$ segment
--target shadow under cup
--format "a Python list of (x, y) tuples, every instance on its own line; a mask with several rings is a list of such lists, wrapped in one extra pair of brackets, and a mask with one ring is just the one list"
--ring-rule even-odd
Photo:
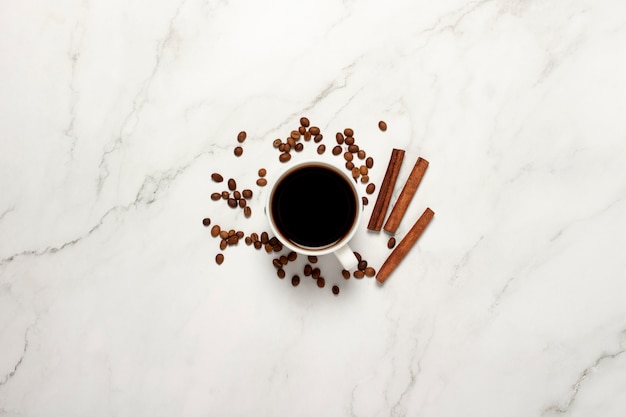
[(332, 165), (319, 162), (311, 162), (294, 166), (281, 175), (273, 187), (268, 202), (269, 217), (278, 239), (287, 246), (302, 253), (314, 254), (323, 254), (331, 252), (348, 241), (353, 235), (360, 216), (359, 198), (356, 189), (347, 176)]

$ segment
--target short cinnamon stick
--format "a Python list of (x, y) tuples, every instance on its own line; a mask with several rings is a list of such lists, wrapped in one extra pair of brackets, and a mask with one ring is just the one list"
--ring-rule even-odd
[(420, 183), (429, 164), (427, 160), (419, 157), (410, 174), (384, 226), (384, 230), (390, 233), (395, 233)]
[(405, 152), (404, 150), (393, 148), (391, 155), (383, 181), (380, 187), (379, 193), (370, 218), (367, 228), (374, 231), (380, 231), (382, 227), (390, 202), (395, 184), (398, 176)]
[(429, 208), (427, 208), (400, 243), (392, 252), (377, 273), (376, 280), (382, 284), (405, 257), (421, 235), (434, 216), (434, 212)]

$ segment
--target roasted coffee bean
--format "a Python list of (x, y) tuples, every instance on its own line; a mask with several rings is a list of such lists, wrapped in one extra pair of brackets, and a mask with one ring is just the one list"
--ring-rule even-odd
[(314, 136), (320, 134), (320, 128), (316, 126), (313, 126), (309, 128), (309, 132)]
[(301, 135), (301, 134), (298, 130), (294, 130), (290, 132), (290, 137), (295, 140), (300, 139)]
[(230, 193), (227, 191), (223, 191), (221, 194), (222, 199), (228, 199), (230, 197)]
[(351, 137), (346, 137), (344, 143), (349, 146), (354, 144), (355, 140), (354, 138), (350, 136)]
[(280, 152), (284, 152), (285, 150), (286, 143), (281, 143), (278, 148), (278, 149)]
[(284, 149), (282, 151), (286, 153), (290, 152), (291, 150), (291, 144), (287, 143), (284, 144)]
[(374, 161), (372, 157), (368, 157), (365, 162), (365, 163), (368, 168), (372, 168), (374, 164)]
[(261, 243), (265, 244), (268, 243), (269, 239), (268, 234), (267, 232), (262, 232), (261, 237)]
[(248, 206), (244, 207), (244, 216), (247, 218), (251, 217), (252, 211), (250, 207), (251, 206)]
[(237, 187), (236, 182), (235, 180), (231, 178), (231, 179), (228, 180), (228, 187), (230, 191), (236, 190)]
[(221, 198), (221, 194), (216, 192), (217, 193), (212, 193), (211, 195), (211, 199), (214, 201), (216, 201), (220, 199)]
[(240, 239), (242, 239), (244, 236), (244, 232), (242, 231), (238, 231), (234, 234)]
[(256, 183), (257, 185), (262, 187), (267, 185), (267, 180), (264, 178), (260, 178), (256, 180)]
[(334, 155), (338, 155), (342, 153), (342, 147), (338, 145), (334, 147), (333, 146), (332, 153)]
[(306, 127), (307, 127), (311, 124), (310, 123), (309, 119), (305, 117), (301, 117), (300, 120), (300, 122), (301, 126)]
[(302, 143), (297, 143), (294, 149), (295, 149), (296, 152), (301, 152), (303, 150), (304, 146)]
[(261, 249), (263, 245), (262, 244), (260, 241), (256, 241), (255, 243), (254, 241), (254, 246), (257, 250)]
[(228, 245), (234, 245), (238, 244), (239, 239), (236, 235), (234, 236), (230, 236), (227, 240)]
[(210, 218), (204, 218), (202, 222), (205, 227), (208, 227), (211, 223), (211, 222)]
[(228, 245), (226, 240), (224, 239), (223, 238), (220, 242), (220, 248), (221, 250), (225, 250)]
[(279, 146), (283, 143), (281, 139), (278, 138), (273, 141), (273, 147), (275, 148), (279, 148)]
[(237, 200), (233, 198), (229, 198), (228, 201), (228, 203), (229, 207), (233, 208), (237, 207)]
[(282, 265), (286, 265), (289, 261), (287, 257), (288, 256), (282, 255), (279, 259)]
[(279, 161), (284, 163), (285, 162), (289, 161), (291, 158), (291, 154), (287, 153), (282, 153), (279, 157)]
[(351, 171), (352, 171), (352, 177), (354, 178), (358, 178), (360, 174), (360, 172), (358, 168), (354, 167), (353, 167)]
[(361, 182), (364, 183), (364, 184), (369, 182), (369, 176), (367, 175), (363, 175), (361, 178)]
[(248, 236), (246, 236), (244, 240), (245, 240), (246, 245), (248, 245), (248, 246), (252, 244), (252, 241), (250, 237)]
[(284, 278), (286, 274), (284, 270), (284, 269), (281, 268), (277, 270), (277, 276), (281, 279), (283, 279)]
[(239, 199), (238, 202), (239, 207), (241, 208), (245, 208), (247, 204), (245, 199)]
[(356, 270), (353, 272), (353, 276), (357, 279), (360, 279), (364, 277), (364, 272), (360, 270)]
[(261, 177), (265, 177), (265, 176), (267, 172), (265, 168), (260, 168), (258, 171), (258, 176)]
[(250, 236), (253, 242), (254, 242), (258, 241), (259, 237), (257, 233), (256, 232), (252, 232)]
[(364, 272), (367, 277), (373, 277), (376, 273), (375, 269), (372, 267), (368, 267), (364, 269)]
[(223, 263), (224, 259), (224, 255), (222, 253), (218, 253), (220, 254), (217, 254), (215, 259), (217, 264), (220, 265)]
[(312, 269), (313, 269), (311, 265), (310, 264), (306, 264), (304, 267), (304, 268), (303, 272), (305, 276), (310, 276), (312, 273)]
[(275, 258), (277, 259), (273, 259), (273, 265), (277, 268), (282, 268), (283, 264), (280, 260), (281, 259)]
[(297, 253), (293, 251), (290, 251), (287, 256), (288, 260), (292, 262), (296, 260), (297, 258)]
[(342, 133), (341, 132), (337, 132), (336, 135), (336, 142), (340, 145), (344, 143), (344, 137)]
[(274, 252), (281, 252), (283, 250), (283, 246), (280, 242), (272, 246)]
[(355, 251), (353, 253), (359, 262), (362, 261), (362, 257), (361, 254)]
[(366, 152), (364, 150), (360, 149), (359, 150), (357, 153), (358, 158), (362, 160), (363, 158), (364, 160), (366, 156)]
[(273, 252), (273, 247), (268, 243), (267, 242), (264, 246), (265, 251), (269, 254)]
[(390, 249), (394, 248), (396, 244), (396, 240), (395, 237), (390, 237), (387, 243), (387, 247)]
[(312, 278), (317, 279), (321, 276), (321, 272), (319, 268), (313, 268), (311, 272), (311, 274)]
[(239, 146), (234, 148), (234, 155), (238, 157), (242, 155), (243, 153), (243, 148)]
[(241, 193), (237, 190), (236, 189), (233, 193), (233, 197), (238, 200), (241, 198)]
[(368, 184), (366, 188), (366, 192), (369, 194), (372, 194), (375, 190), (375, 184), (371, 183), (369, 184)]
[(362, 165), (359, 168), (361, 175), (367, 175), (369, 171), (367, 167), (368, 166)]
[(218, 173), (213, 173), (211, 176), (212, 180), (215, 182), (219, 183), (223, 181), (223, 176)]
[(293, 137), (289, 137), (288, 139), (287, 137), (287, 144), (289, 145), (289, 149), (285, 149), (285, 151), (288, 151), (295, 147), (296, 143), (296, 141)]
[(358, 264), (358, 269), (361, 270), (365, 270), (365, 269), (367, 266), (367, 261), (365, 260), (361, 260)]
[(240, 131), (237, 137), (237, 141), (241, 143), (244, 142), (247, 136), (247, 133), (244, 131)]
[(322, 154), (325, 152), (326, 148), (324, 144), (320, 144), (322, 145), (319, 145), (317, 149), (317, 153), (321, 155)]
[(352, 153), (348, 152), (345, 152), (343, 156), (346, 161), (352, 161), (354, 157)]
[(242, 194), (244, 198), (249, 199), (251, 198), (253, 194), (252, 190), (248, 189), (244, 189), (241, 194)]
[(355, 145), (353, 144), (348, 146), (348, 151), (353, 154), (358, 152), (359, 150), (359, 149), (358, 145)]
[(316, 256), (308, 256), (307, 258), (309, 262), (314, 264), (318, 262), (318, 257)]
[(229, 237), (229, 232), (226, 230), (222, 230), (219, 232), (219, 236), (223, 239), (225, 239)]
[(364, 206), (368, 205), (368, 201), (369, 202), (367, 198), (368, 197), (363, 196), (362, 198), (362, 202)]
[(278, 239), (275, 237), (271, 237), (268, 241), (269, 244), (273, 246), (277, 244), (278, 243)]
[(379, 129), (384, 132), (385, 131), (387, 130), (387, 126), (386, 122), (381, 120), (378, 124)]
[(303, 136), (306, 131), (306, 127), (302, 126), (301, 125), (298, 129), (298, 132)]
[(345, 166), (347, 170), (352, 171), (353, 167), (354, 169), (354, 164), (350, 161), (349, 161), (345, 163)]
[(213, 237), (217, 237), (220, 233), (221, 230), (219, 225), (214, 225), (211, 229), (211, 234)]
[(339, 287), (335, 285), (332, 288), (332, 292), (334, 295), (338, 295), (340, 291)]
[(231, 237), (229, 236), (234, 236), (236, 235), (236, 231), (234, 229), (230, 229), (228, 232), (228, 236)]
[(341, 273), (342, 273), (343, 278), (347, 280), (348, 279), (350, 278), (350, 272), (347, 270), (343, 269)]
[(317, 280), (317, 285), (319, 288), (323, 288), (325, 285), (325, 279), (323, 277), (319, 277)]
[(292, 278), (291, 283), (292, 281), (292, 286), (298, 286), (300, 282), (300, 279), (298, 275), (294, 275)]
[(310, 131), (306, 131), (304, 135), (303, 134), (304, 141), (310, 141), (310, 140), (312, 136), (311, 132)]
[(319, 143), (323, 139), (323, 135), (322, 134), (318, 134), (314, 136), (314, 141), (315, 143)]
[(344, 129), (344, 132), (343, 132), (345, 136), (349, 137), (350, 136), (354, 136), (354, 132), (353, 129), (349, 128)]

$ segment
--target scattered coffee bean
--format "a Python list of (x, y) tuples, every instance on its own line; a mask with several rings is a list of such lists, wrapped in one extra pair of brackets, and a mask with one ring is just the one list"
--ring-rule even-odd
[(321, 134), (320, 133), (320, 128), (316, 126), (313, 126), (309, 128), (309, 131), (313, 136)]
[(367, 198), (368, 197), (363, 196), (362, 198), (362, 202), (364, 206), (368, 205), (368, 201), (369, 202)]
[(295, 140), (300, 139), (301, 135), (301, 134), (298, 130), (294, 130), (290, 132), (290, 137)]
[(276, 258), (275, 260), (274, 258), (272, 262), (273, 264), (276, 268), (282, 268), (282, 264), (283, 265), (281, 261), (279, 260), (281, 259)]
[(340, 291), (339, 287), (336, 285), (335, 284), (332, 288), (332, 292), (334, 295), (338, 295)]
[(312, 278), (317, 279), (319, 279), (321, 275), (321, 272), (319, 268), (314, 268), (311, 273)]
[(281, 279), (283, 279), (284, 278), (286, 274), (284, 270), (284, 269), (281, 268), (277, 270), (277, 276)]
[(315, 143), (319, 143), (323, 139), (323, 135), (322, 134), (318, 134), (314, 136), (314, 141)]
[(303, 272), (305, 276), (310, 276), (312, 273), (312, 266), (310, 264), (306, 264), (304, 267), (304, 271)]
[(250, 236), (253, 242), (255, 242), (259, 240), (259, 237), (257, 233), (256, 232), (252, 232)]
[[(289, 151), (292, 148), (294, 148), (296, 144), (296, 139), (292, 138), (294, 137), (290, 137), (288, 138), (287, 139), (287, 143), (289, 146)], [(287, 151), (287, 149), (284, 150)]]
[(295, 150), (296, 152), (300, 152), (304, 149), (304, 145), (302, 143), (298, 143), (297, 145), (296, 143)]
[(260, 168), (258, 171), (258, 176), (261, 177), (265, 177), (265, 176), (267, 172), (265, 168)]
[(237, 245), (239, 240), (239, 238), (235, 235), (236, 236), (231, 236), (226, 240), (229, 246), (230, 245)]
[(285, 150), (286, 143), (281, 143), (278, 148), (278, 149), (280, 152), (284, 152)]
[(369, 182), (369, 176), (367, 175), (363, 175), (361, 178), (361, 182), (364, 183), (364, 184)]
[(287, 153), (282, 153), (279, 157), (279, 161), (284, 163), (285, 162), (289, 161), (291, 158), (291, 154)]
[(354, 138), (350, 136), (351, 137), (346, 137), (344, 143), (349, 146), (354, 144)]
[(372, 267), (369, 267), (365, 268), (364, 272), (367, 277), (373, 277), (376, 273), (375, 269)]
[(244, 232), (242, 231), (237, 231), (235, 235), (240, 239), (242, 239), (244, 236)]
[(302, 126), (301, 125), (298, 129), (298, 132), (303, 136), (306, 131), (306, 127)]
[(371, 183), (369, 184), (368, 184), (366, 188), (366, 192), (369, 194), (372, 194), (375, 190), (375, 184)]
[(229, 236), (234, 236), (236, 235), (236, 231), (234, 229), (230, 229), (228, 232), (228, 236), (231, 237)]
[(322, 145), (319, 145), (317, 149), (317, 153), (321, 155), (322, 154), (325, 152), (326, 148), (324, 144), (320, 144)]
[(283, 143), (281, 139), (278, 138), (273, 141), (273, 147), (275, 148), (279, 148), (279, 146)]
[(360, 149), (359, 150), (357, 153), (358, 158), (362, 160), (365, 159), (366, 155), (366, 152), (364, 150)]
[(257, 185), (262, 187), (267, 185), (267, 180), (264, 178), (258, 178), (256, 182)]
[(309, 127), (310, 123), (309, 119), (305, 117), (301, 117), (300, 120), (300, 122), (301, 126), (305, 127)]
[(347, 161), (352, 161), (354, 157), (352, 153), (348, 152), (345, 152), (344, 155), (344, 159)]
[(269, 254), (273, 252), (273, 246), (268, 243), (267, 242), (264, 246), (265, 251)]
[(210, 218), (204, 218), (202, 222), (205, 227), (208, 227), (211, 223), (211, 222)]
[(350, 278), (350, 272), (347, 270), (343, 269), (341, 273), (342, 273), (343, 278), (347, 280), (348, 279)]
[(223, 181), (223, 176), (218, 173), (213, 173), (211, 176), (212, 180), (215, 182), (219, 183)]
[(353, 252), (355, 256), (359, 262), (363, 259), (362, 258), (361, 254), (355, 251)]
[(360, 172), (358, 168), (354, 167), (352, 169), (352, 177), (354, 178), (358, 178), (360, 174)]
[(346, 137), (350, 137), (354, 136), (354, 132), (353, 129), (349, 128), (344, 129), (344, 132), (343, 132)]
[(243, 197), (247, 199), (250, 199), (253, 195), (253, 194), (252, 190), (248, 189), (244, 189), (242, 192)]
[(385, 122), (381, 120), (378, 124), (379, 129), (384, 132), (385, 131), (387, 130), (387, 126), (386, 122)]
[(390, 249), (394, 248), (396, 244), (396, 240), (395, 237), (390, 237), (387, 243), (387, 247)]
[(226, 199), (225, 200), (229, 198), (230, 197), (230, 193), (227, 191), (223, 191), (221, 194), (222, 199)]
[(293, 251), (292, 251), (288, 253), (287, 257), (290, 262), (292, 262), (296, 260), (297, 258), (297, 253)]
[(237, 200), (234, 199), (234, 198), (230, 198), (229, 197), (228, 202), (229, 207), (233, 208), (237, 207)]
[(272, 248), (274, 252), (281, 252), (283, 250), (283, 246), (280, 242), (276, 244), (275, 243)]
[(238, 157), (242, 155), (243, 153), (243, 148), (239, 146), (234, 148), (234, 155)]
[(229, 237), (229, 232), (225, 230), (220, 230), (219, 234), (220, 238), (225, 239)]
[(367, 167), (368, 166), (362, 165), (359, 168), (361, 176), (362, 175), (367, 175), (369, 171)]
[(325, 279), (321, 277), (320, 276), (317, 280), (317, 285), (319, 288), (323, 288), (325, 285)]
[(355, 145), (353, 144), (348, 146), (348, 151), (353, 154), (358, 152), (359, 150), (359, 149), (358, 145)]
[(368, 261), (362, 260), (358, 263), (358, 269), (364, 271), (367, 266), (367, 262)]
[(215, 259), (217, 264), (220, 265), (223, 263), (224, 259), (224, 255), (222, 253), (218, 253)]
[(216, 192), (211, 194), (211, 200), (216, 201), (220, 199), (221, 198), (221, 194)]
[(244, 142), (247, 136), (247, 133), (244, 131), (240, 131), (237, 137), (237, 141), (241, 143)]
[(253, 245), (254, 245), (255, 249), (259, 250), (260, 249), (261, 249), (263, 245), (262, 244), (260, 241), (255, 241)]
[(235, 180), (231, 178), (231, 179), (228, 180), (228, 186), (229, 190), (233, 191), (234, 190), (237, 188)]
[(274, 237), (269, 238), (268, 243), (273, 246), (277, 244), (278, 243), (278, 239), (277, 238), (273, 236)]
[(300, 279), (298, 275), (294, 275), (292, 278), (291, 283), (292, 281), (292, 286), (296, 287), (297, 286), (299, 285), (300, 281)]
[(241, 208), (245, 208), (247, 205), (247, 203), (245, 199), (239, 199), (238, 202), (239, 207)]
[(316, 256), (308, 256), (307, 258), (309, 262), (314, 264), (318, 262), (318, 257)]
[(347, 161), (345, 165), (346, 169), (347, 169), (351, 171), (354, 167), (354, 165), (351, 161)]
[(241, 193), (237, 190), (236, 189), (233, 193), (233, 197), (238, 200), (241, 198)]
[(342, 133), (341, 132), (337, 132), (336, 135), (336, 142), (340, 145), (344, 143), (344, 137)]
[(357, 279), (360, 279), (364, 277), (364, 272), (360, 270), (356, 270), (353, 272), (353, 276)]
[(304, 141), (310, 141), (310, 140), (312, 136), (311, 132), (310, 131), (306, 131), (304, 135), (303, 134)]
[(261, 237), (261, 243), (265, 244), (268, 243), (269, 239), (268, 233), (266, 232), (262, 232)]
[(226, 240), (224, 239), (223, 238), (220, 242), (220, 248), (221, 250), (225, 250), (228, 245)]
[(252, 241), (250, 237), (248, 235), (247, 237), (246, 235), (245, 240), (246, 245), (250, 246), (252, 243)]
[(332, 154), (334, 155), (338, 155), (342, 153), (342, 147), (338, 145), (332, 149)]
[(365, 162), (365, 164), (368, 168), (372, 168), (374, 164), (374, 161), (372, 157), (368, 157)]
[(220, 226), (218, 225), (214, 225), (211, 229), (211, 234), (213, 237), (217, 237), (220, 233)]
[(286, 153), (290, 152), (291, 150), (291, 144), (287, 143), (284, 144), (284, 149), (282, 151)]
[(287, 257), (288, 256), (282, 255), (279, 259), (282, 265), (286, 265), (289, 261)]

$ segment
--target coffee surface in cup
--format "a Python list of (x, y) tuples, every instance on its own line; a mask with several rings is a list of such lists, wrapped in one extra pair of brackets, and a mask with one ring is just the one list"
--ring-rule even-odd
[(272, 216), (278, 231), (295, 245), (312, 248), (318, 248), (327, 247), (339, 241), (349, 233), (356, 219), (357, 209), (357, 196), (346, 178), (333, 170), (324, 166), (314, 165), (296, 169), (282, 178), (275, 188), (271, 203)]

